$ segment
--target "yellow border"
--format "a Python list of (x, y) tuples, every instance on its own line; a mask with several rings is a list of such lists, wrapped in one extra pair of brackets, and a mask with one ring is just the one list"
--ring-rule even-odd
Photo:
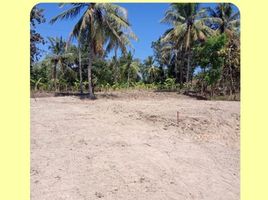
[[(13, 0), (2, 2), (0, 10), (1, 28), (0, 36), (1, 56), (0, 64), (1, 68), (0, 89), (1, 94), (0, 121), (0, 133), (1, 137), (0, 152), (1, 163), (0, 178), (0, 200), (12, 199), (17, 200), (21, 199), (25, 200), (30, 199), (30, 156), (30, 137), (29, 89), (29, 14), (32, 7), (39, 2), (37, 1), (22, 0), (18, 1)], [(268, 176), (267, 148), (268, 144), (268, 129), (266, 125), (268, 112), (267, 99), (265, 95), (267, 91), (268, 64), (264, 62), (268, 46), (266, 29), (267, 31), (267, 1), (255, 0), (250, 2), (234, 0), (232, 2), (240, 9), (241, 15), (241, 45), (242, 71), (241, 134), (241, 200), (249, 200), (268, 199), (267, 184), (265, 180)], [(225, 2), (223, 1), (217, 1), (203, 0), (197, 2)], [(122, 2), (146, 2), (144, 1), (131, 1), (123, 0)], [(56, 2), (54, 1), (43, 0), (42, 2)], [(163, 1), (155, 0), (150, 2), (165, 2)], [(120, 2), (111, 0), (110, 2)]]

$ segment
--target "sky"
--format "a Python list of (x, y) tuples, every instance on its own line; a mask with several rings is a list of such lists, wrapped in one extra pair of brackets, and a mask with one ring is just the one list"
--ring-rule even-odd
[[(151, 43), (156, 40), (170, 27), (166, 24), (159, 23), (164, 16), (165, 11), (169, 8), (169, 4), (165, 3), (121, 3), (119, 5), (127, 9), (129, 21), (131, 25), (132, 30), (138, 36), (138, 41), (132, 41), (132, 44), (135, 50), (133, 56), (142, 60), (153, 54), (153, 51), (151, 47)], [(46, 18), (46, 22), (37, 26), (36, 29), (45, 39), (50, 36), (55, 37), (59, 37), (61, 36), (65, 39), (67, 39), (74, 25), (78, 21), (79, 17), (73, 20), (61, 21), (57, 22), (53, 25), (49, 24), (50, 19), (60, 13), (67, 8), (64, 7), (60, 9), (57, 3), (42, 3), (37, 6), (44, 9), (44, 17)], [(41, 49), (48, 53), (48, 43), (44, 45), (38, 45)], [(201, 7), (208, 6), (215, 7), (215, 4), (201, 4)]]

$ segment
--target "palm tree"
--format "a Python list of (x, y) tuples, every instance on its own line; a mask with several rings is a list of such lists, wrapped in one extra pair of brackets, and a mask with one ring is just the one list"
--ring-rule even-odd
[(54, 38), (52, 37), (48, 37), (48, 40), (50, 44), (48, 48), (50, 50), (51, 54), (50, 56), (49, 54), (50, 61), (52, 62), (53, 66), (52, 75), (52, 79), (54, 83), (54, 87), (56, 91), (57, 89), (57, 66), (60, 66), (62, 72), (64, 72), (65, 68), (65, 60), (69, 57), (67, 56), (71, 55), (65, 52), (66, 43), (61, 36), (59, 39), (58, 37)]
[(231, 36), (235, 33), (240, 32), (240, 15), (239, 11), (235, 12), (235, 14), (231, 3), (219, 3), (216, 7), (215, 9), (209, 8), (211, 7), (207, 8), (207, 9), (209, 13), (209, 21), (211, 26), (219, 31), (220, 34), (225, 33), (229, 36)]
[(118, 82), (119, 74), (119, 70), (117, 57), (117, 53), (119, 49), (121, 50), (121, 54), (125, 55), (127, 52), (127, 47), (130, 47), (133, 51), (133, 47), (130, 41), (130, 39), (137, 41), (137, 36), (130, 30), (129, 32), (125, 33), (119, 29), (123, 28), (125, 27), (115, 27), (116, 33), (117, 31), (119, 38), (120, 36), (120, 40), (116, 37), (110, 40), (106, 48), (106, 51), (107, 53), (114, 49), (114, 53), (113, 60), (115, 71), (114, 76), (114, 80), (116, 84)]
[(232, 95), (233, 91), (235, 94), (235, 83), (240, 81), (239, 76), (235, 75), (241, 70), (239, 69), (240, 63), (240, 44), (239, 40), (240, 28), (240, 15), (239, 11), (235, 12), (231, 3), (219, 3), (215, 9), (208, 8), (209, 13), (210, 17), (210, 25), (214, 28), (221, 34), (226, 34), (228, 37), (228, 43), (226, 46), (226, 56), (225, 63), (223, 68), (224, 74), (222, 77), (224, 82), (230, 82), (229, 94)]
[(136, 79), (137, 78), (140, 71), (140, 62), (139, 64), (138, 60), (133, 59), (133, 56), (131, 52), (129, 50), (129, 53), (123, 57), (123, 62), (124, 64), (122, 66), (123, 73), (121, 74), (127, 74), (127, 85), (129, 88), (130, 79), (131, 77)]
[(191, 70), (190, 68), (191, 54), (192, 47), (194, 42), (200, 40), (204, 40), (208, 36), (213, 35), (213, 30), (209, 27), (205, 23), (208, 18), (205, 14), (207, 9), (199, 9), (199, 3), (172, 3), (167, 11), (166, 10), (165, 16), (162, 20), (163, 23), (167, 23), (172, 26), (164, 35), (162, 41), (168, 43), (172, 42), (173, 47), (176, 51), (176, 64), (178, 61), (179, 50), (181, 49), (180, 53), (187, 56), (187, 69), (186, 82), (190, 81), (189, 80), (189, 74)]
[(157, 78), (159, 74), (159, 68), (157, 68), (154, 64), (155, 60), (154, 62), (153, 56), (148, 56), (146, 60), (145, 58), (144, 64), (145, 68), (145, 73), (147, 74), (147, 78), (146, 76), (148, 82), (153, 83)]
[(127, 17), (127, 13), (125, 9), (117, 5), (108, 3), (72, 3), (72, 8), (65, 11), (53, 18), (49, 22), (54, 23), (58, 20), (68, 19), (72, 19), (76, 17), (83, 11), (82, 15), (78, 21), (75, 25), (70, 35), (73, 37), (78, 38), (81, 33), (85, 34), (89, 45), (88, 52), (88, 80), (89, 98), (96, 98), (93, 91), (92, 78), (92, 65), (93, 59), (104, 54), (103, 49), (104, 44), (112, 40), (116, 39), (120, 41), (122, 40), (120, 37), (116, 28), (120, 27), (120, 31), (124, 26), (124, 29), (130, 30), (130, 26)]

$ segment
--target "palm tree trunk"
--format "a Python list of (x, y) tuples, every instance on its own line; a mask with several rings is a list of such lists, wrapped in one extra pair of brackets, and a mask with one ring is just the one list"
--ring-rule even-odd
[(130, 67), (129, 65), (128, 71), (127, 84), (129, 88), (129, 84), (130, 74)]
[(191, 66), (190, 68), (190, 52), (188, 52), (187, 61), (187, 70), (186, 81), (188, 85), (190, 73), (191, 68), (190, 70)]
[(178, 76), (179, 74), (179, 70), (178, 67), (179, 69), (178, 60), (178, 51), (176, 51), (175, 58), (175, 70), (174, 68), (175, 73), (176, 83), (177, 81), (181, 82), (181, 79), (180, 81)]
[(79, 58), (79, 71), (80, 85), (80, 93), (83, 94), (83, 88), (82, 77), (82, 73), (81, 58), (81, 51), (80, 46), (81, 48), (80, 44), (80, 40), (78, 43)]
[(230, 64), (229, 67), (229, 71), (230, 83), (229, 96), (233, 96), (232, 95), (234, 91), (234, 89), (233, 84), (234, 86), (233, 82), (232, 71)]
[(179, 70), (180, 78), (179, 77), (180, 81), (179, 79), (180, 86), (182, 89), (183, 81), (183, 66), (181, 62), (180, 60), (179, 62), (179, 57), (177, 54), (177, 57), (176, 62), (177, 62), (179, 66)]
[(93, 98), (91, 99), (95, 98), (94, 91), (93, 93), (92, 77), (92, 65), (94, 56), (93, 53), (93, 49), (92, 44), (90, 44), (89, 51), (89, 55), (88, 70), (88, 84), (89, 98)]
[[(204, 94), (204, 76), (203, 78), (202, 76), (201, 85), (201, 96), (205, 95)], [(205, 75), (205, 68), (203, 68), (203, 76)]]
[(57, 79), (57, 61), (54, 61), (53, 75), (54, 85), (55, 91), (57, 91), (57, 81), (56, 83)]
[[(232, 72), (233, 71), (231, 66), (229, 63), (227, 64), (229, 68), (230, 80), (230, 87), (229, 94), (231, 97), (234, 91), (235, 93), (234, 88), (234, 83), (233, 79)], [(232, 58), (231, 57), (231, 52), (229, 47), (228, 55), (228, 59)]]
[(191, 38), (189, 37), (191, 37), (191, 33), (192, 25), (189, 25), (187, 28), (187, 32), (186, 47), (186, 51), (188, 55), (187, 56), (187, 67), (186, 78), (186, 82), (188, 86), (190, 71), (190, 42)]
[(115, 83), (118, 83), (118, 77), (119, 75), (117, 61), (117, 46), (115, 49), (114, 59), (115, 57)]
[(183, 69), (181, 63), (179, 67), (180, 79), (180, 85), (182, 88), (183, 82)]

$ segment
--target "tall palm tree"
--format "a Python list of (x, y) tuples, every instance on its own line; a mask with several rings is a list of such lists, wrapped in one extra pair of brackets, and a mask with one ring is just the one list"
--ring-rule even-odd
[(190, 65), (191, 53), (192, 47), (194, 42), (198, 40), (204, 40), (208, 36), (213, 34), (213, 30), (205, 24), (207, 17), (205, 14), (207, 9), (199, 9), (199, 3), (172, 3), (169, 8), (166, 12), (164, 17), (162, 20), (163, 23), (169, 23), (172, 27), (164, 34), (162, 42), (168, 42), (173, 41), (173, 47), (176, 51), (177, 57), (176, 61), (178, 61), (178, 53), (179, 49), (182, 49), (182, 53), (187, 56), (187, 69), (186, 82), (190, 81), (189, 80), (189, 74), (191, 70)]
[(127, 17), (127, 11), (123, 8), (117, 5), (108, 3), (71, 3), (72, 7), (53, 18), (49, 22), (54, 23), (58, 20), (68, 19), (72, 19), (80, 15), (80, 12), (83, 12), (80, 18), (74, 27), (70, 35), (77, 38), (81, 33), (85, 34), (87, 39), (89, 48), (88, 49), (88, 80), (89, 98), (96, 98), (93, 91), (92, 78), (92, 65), (93, 59), (104, 54), (103, 48), (104, 44), (112, 40), (116, 39), (120, 41), (122, 40), (117, 31), (116, 28), (120, 27), (121, 32), (123, 29), (130, 30), (130, 26)]

